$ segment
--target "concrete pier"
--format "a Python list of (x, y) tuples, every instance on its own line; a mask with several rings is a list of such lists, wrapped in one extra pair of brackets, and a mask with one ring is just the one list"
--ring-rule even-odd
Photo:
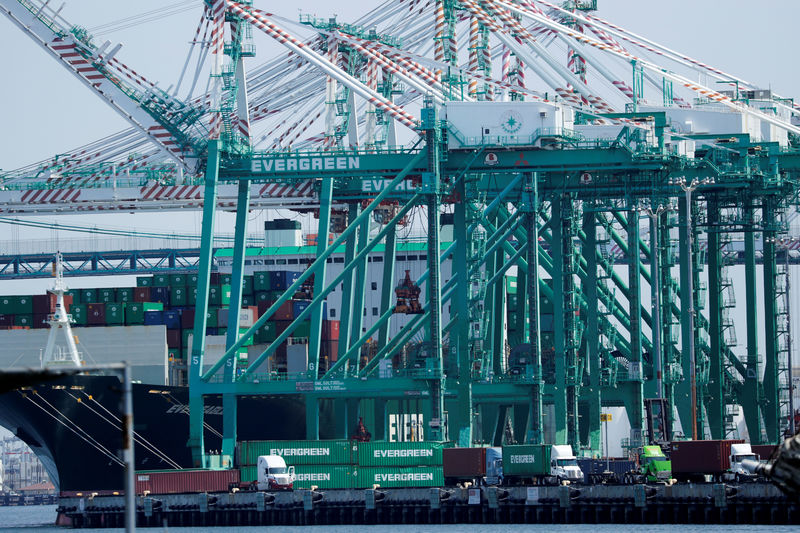
[[(786, 498), (773, 485), (761, 483), (736, 484), (686, 484), (672, 485), (517, 487), (304, 490), (288, 492), (248, 492), (155, 495), (137, 496), (137, 525), (142, 527), (289, 525), (474, 523), (601, 523), (800, 524), (800, 504)], [(124, 522), (124, 501), (122, 496), (85, 496), (59, 498), (59, 524), (75, 527), (121, 527)]]

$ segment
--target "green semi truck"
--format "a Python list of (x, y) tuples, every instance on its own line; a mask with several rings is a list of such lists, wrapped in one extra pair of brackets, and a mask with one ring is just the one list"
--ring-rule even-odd
[(641, 482), (661, 482), (666, 483), (671, 479), (672, 475), (671, 461), (666, 458), (664, 453), (660, 446), (656, 445), (643, 446), (643, 451), (640, 457), (640, 476), (642, 476)]

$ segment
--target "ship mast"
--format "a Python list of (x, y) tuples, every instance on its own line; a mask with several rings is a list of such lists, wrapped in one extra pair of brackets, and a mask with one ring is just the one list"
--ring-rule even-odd
[[(68, 289), (63, 277), (62, 253), (57, 252), (54, 267), (55, 282), (53, 288), (47, 291), (56, 295), (56, 303), (54, 312), (48, 315), (48, 322), (50, 329), (47, 343), (42, 361), (42, 366), (49, 366), (54, 364), (79, 366), (83, 365), (71, 328), (72, 316), (66, 312), (64, 301), (64, 294)], [(63, 333), (66, 341), (67, 349), (66, 353), (55, 343), (59, 332)]]

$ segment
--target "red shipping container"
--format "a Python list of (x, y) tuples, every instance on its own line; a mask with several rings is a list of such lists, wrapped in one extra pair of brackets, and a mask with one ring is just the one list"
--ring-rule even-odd
[(47, 322), (49, 314), (35, 314), (33, 315), (32, 328), (37, 329), (48, 328), (49, 326)]
[(276, 335), (280, 335), (281, 334), (285, 331), (292, 322), (291, 320), (274, 320), (275, 326)]
[(328, 356), (329, 362), (334, 363), (337, 361), (338, 357), (339, 341), (337, 340), (322, 340), (320, 347), (320, 351), (321, 355)]
[(10, 314), (3, 314), (5, 315), (0, 315), (0, 326), (5, 327), (10, 327), (14, 325), (14, 315)]
[(89, 303), (87, 306), (87, 323), (90, 325), (105, 325), (105, 303)]
[(139, 472), (135, 473), (136, 483), (136, 494), (140, 495), (147, 491), (151, 494), (169, 494), (215, 492), (228, 492), (230, 487), (238, 485), (240, 478), (238, 468), (229, 470), (178, 470)]
[(168, 348), (181, 348), (181, 330), (173, 329), (169, 329), (166, 334), (167, 344)]
[(693, 475), (704, 474), (720, 474), (728, 470), (730, 466), (731, 445), (744, 443), (743, 439), (730, 439), (728, 440), (721, 440), (673, 441), (670, 446), (670, 458), (673, 472), (679, 480), (686, 477), (679, 474)]
[(272, 316), (271, 319), (278, 321), (290, 321), (294, 319), (293, 310), (293, 303), (290, 299), (282, 304)]
[(338, 340), (340, 332), (340, 322), (338, 321), (324, 320), (322, 324), (322, 340)]
[(134, 302), (151, 302), (150, 295), (150, 287), (135, 287), (134, 290)]
[(258, 311), (258, 315), (259, 317), (265, 313), (275, 302), (275, 300), (265, 300), (263, 301), (258, 301), (257, 303)]
[(48, 293), (44, 295), (34, 295), (32, 298), (33, 314), (46, 315), (55, 311), (56, 295)]
[(762, 460), (769, 460), (777, 448), (777, 445), (751, 445), (752, 452), (756, 454)]
[(193, 329), (194, 325), (195, 313), (195, 309), (184, 309), (181, 314), (181, 325), (182, 329)]
[(443, 454), (443, 471), (445, 477), (481, 477), (486, 475), (486, 448), (477, 447), (475, 448), (445, 448), (442, 450)]
[(216, 285), (216, 286), (220, 285), (220, 273), (218, 272), (213, 272), (211, 273), (210, 274), (210, 284), (212, 285)]
[[(74, 299), (73, 295), (64, 295), (64, 300), (65, 312), (69, 312), (70, 307), (73, 303), (73, 299)], [(55, 301), (53, 304), (53, 311), (55, 308)]]

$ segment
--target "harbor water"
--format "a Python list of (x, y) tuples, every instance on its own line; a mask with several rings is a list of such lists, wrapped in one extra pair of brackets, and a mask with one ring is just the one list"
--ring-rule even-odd
[[(397, 532), (402, 533), (597, 533), (630, 533), (642, 531), (643, 525), (608, 524), (453, 524), (451, 525), (360, 525), (359, 532), (366, 533)], [(47, 506), (26, 506), (0, 507), (0, 532), (62, 531), (67, 529), (55, 526), (56, 505)], [(751, 525), (699, 525), (683, 524), (679, 527), (686, 533), (787, 533), (797, 530), (797, 526)], [(353, 525), (315, 526), (291, 527), (283, 526), (239, 528), (251, 532), (312, 533), (347, 533), (353, 530)], [(230, 528), (176, 527), (168, 528), (149, 528), (145, 530), (154, 532), (167, 531), (174, 533), (216, 533)], [(643, 527), (650, 533), (674, 533), (676, 526), (672, 524), (651, 524)], [(113, 531), (110, 529), (83, 529), (87, 532), (98, 531)]]

